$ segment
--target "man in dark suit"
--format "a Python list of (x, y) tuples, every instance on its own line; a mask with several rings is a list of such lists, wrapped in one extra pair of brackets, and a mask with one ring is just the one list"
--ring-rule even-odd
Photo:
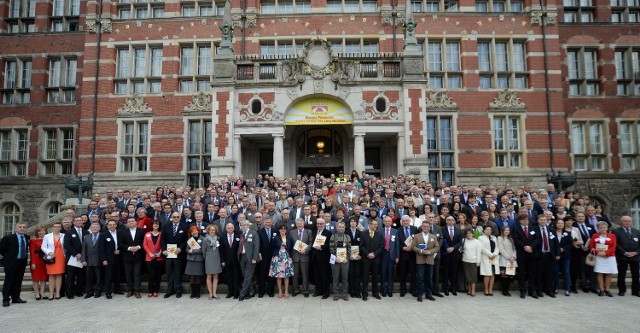
[(622, 216), (620, 219), (620, 227), (613, 231), (617, 241), (616, 254), (616, 258), (618, 269), (618, 273), (617, 282), (619, 290), (619, 296), (624, 296), (626, 291), (626, 276), (627, 268), (630, 267), (631, 271), (631, 294), (640, 297), (639, 271), (640, 255), (640, 230), (631, 227), (632, 221), (631, 216)]
[(84, 237), (82, 248), (82, 263), (86, 270), (86, 293), (85, 298), (89, 298), (95, 296), (95, 298), (99, 298), (102, 291), (102, 281), (101, 281), (103, 261), (105, 260), (103, 241), (100, 234), (101, 226), (100, 222), (93, 222), (90, 227), (90, 234), (85, 236)]
[(194, 213), (195, 219), (195, 221), (194, 221), (189, 224), (187, 224), (187, 229), (188, 229), (192, 226), (196, 226), (201, 230), (201, 234), (206, 234), (205, 230), (208, 225), (208, 223), (204, 221), (204, 213), (201, 211), (197, 211)]
[(234, 223), (228, 223), (225, 228), (225, 232), (222, 233), (220, 237), (220, 259), (228, 288), (228, 292), (226, 298), (234, 297), (236, 300), (239, 296), (241, 279), (240, 272), (240, 267), (238, 257), (237, 255), (241, 236), (240, 232), (235, 231)]
[(596, 292), (596, 281), (592, 266), (586, 265), (585, 259), (591, 250), (589, 244), (592, 235), (596, 233), (596, 229), (589, 225), (583, 212), (577, 212), (575, 215), (576, 223), (573, 225), (579, 230), (583, 242), (581, 247), (575, 252), (578, 252), (579, 256), (576, 261), (574, 261), (576, 270), (575, 276), (572, 280), (572, 286), (576, 286), (575, 282), (579, 275), (580, 278), (583, 292), (590, 292), (588, 291)]
[(275, 279), (269, 276), (269, 271), (271, 264), (271, 260), (272, 252), (270, 246), (271, 240), (276, 234), (276, 229), (272, 227), (272, 220), (268, 215), (264, 217), (263, 227), (258, 230), (258, 235), (260, 239), (260, 255), (259, 253), (260, 260), (257, 265), (258, 273), (258, 297), (261, 298), (267, 293), (270, 297), (274, 297), (274, 289)]
[(380, 257), (384, 248), (384, 239), (382, 235), (376, 232), (378, 228), (378, 224), (376, 220), (372, 220), (369, 224), (369, 229), (361, 231), (360, 240), (360, 254), (362, 262), (362, 298), (365, 302), (368, 298), (368, 291), (369, 273), (371, 273), (372, 279), (372, 296), (377, 299), (381, 299), (378, 287), (378, 280), (380, 261)]
[(118, 245), (119, 249), (122, 254), (122, 258), (128, 290), (126, 297), (130, 298), (134, 293), (136, 298), (141, 298), (141, 275), (142, 263), (146, 257), (142, 247), (144, 239), (144, 229), (138, 228), (135, 218), (129, 217), (127, 220), (127, 230), (121, 230), (118, 234), (119, 243)]
[[(349, 265), (349, 292), (352, 298), (361, 298), (361, 273), (362, 259), (360, 255), (355, 256), (352, 250)], [(351, 239), (351, 246), (358, 246), (358, 251), (361, 239), (361, 232), (357, 229), (360, 227), (359, 222), (359, 218), (354, 215), (349, 218), (349, 228), (345, 232)]]
[(85, 280), (85, 269), (68, 264), (69, 258), (74, 257), (79, 261), (81, 260), (82, 244), (83, 237), (89, 234), (87, 230), (83, 229), (83, 220), (79, 216), (74, 218), (73, 223), (73, 227), (69, 229), (65, 235), (63, 245), (65, 252), (67, 262), (66, 273), (67, 271), (66, 290), (67, 298), (73, 299), (74, 295), (79, 297), (83, 295), (83, 292)]
[(163, 206), (163, 211), (164, 212), (160, 213), (159, 218), (158, 218), (161, 224), (161, 228), (165, 226), (166, 225), (171, 223), (171, 220), (172, 206), (168, 203)]
[(400, 252), (398, 266), (398, 277), (400, 285), (400, 296), (404, 297), (407, 291), (406, 284), (409, 279), (409, 289), (411, 294), (415, 294), (415, 276), (416, 262), (415, 253), (412, 249), (410, 244), (407, 246), (405, 242), (408, 238), (412, 239), (413, 235), (417, 233), (417, 228), (411, 225), (411, 219), (406, 215), (401, 218), (401, 227), (398, 231), (398, 241), (400, 248)]
[(458, 288), (458, 275), (461, 257), (460, 248), (462, 244), (463, 235), (459, 228), (455, 226), (456, 222), (454, 216), (447, 216), (445, 220), (446, 226), (442, 231), (443, 236), (442, 257), (441, 261), (442, 269), (442, 288), (447, 297), (450, 291), (456, 297)]
[[(167, 278), (167, 289), (164, 298), (168, 298), (175, 293), (177, 298), (182, 297), (182, 283), (183, 263), (186, 259), (186, 251), (187, 231), (186, 225), (181, 222), (181, 215), (177, 212), (173, 212), (171, 216), (172, 222), (164, 227), (161, 234), (162, 249), (165, 256), (165, 263)], [(175, 257), (170, 258), (169, 253), (167, 249), (169, 244), (175, 245), (174, 251)]]
[[(316, 286), (316, 290), (313, 296), (315, 297), (320, 296), (324, 299), (329, 298), (331, 278), (331, 270), (329, 262), (330, 258), (329, 240), (332, 235), (330, 231), (326, 229), (326, 221), (322, 218), (318, 218), (316, 221), (316, 230), (312, 231), (312, 238), (311, 261), (316, 277), (315, 281)], [(315, 243), (319, 235), (326, 237), (322, 245)]]
[(476, 197), (474, 196), (469, 196), (468, 198), (468, 202), (463, 206), (461, 210), (467, 217), (467, 221), (471, 221), (472, 217), (475, 216), (479, 216), (481, 209), (477, 203), (476, 202)]
[(538, 298), (537, 292), (538, 288), (536, 281), (538, 260), (540, 255), (539, 250), (542, 240), (540, 234), (539, 229), (529, 225), (529, 217), (526, 215), (518, 215), (519, 224), (513, 229), (512, 236), (516, 250), (518, 267), (518, 283), (520, 290), (520, 297), (524, 299), (528, 288), (529, 295), (534, 299)]
[[(304, 220), (300, 218), (295, 221), (295, 228), (289, 231), (290, 236), (294, 239), (308, 245), (306, 249), (301, 251), (295, 248), (293, 250), (291, 256), (294, 268), (294, 273), (292, 281), (293, 283), (293, 297), (300, 293), (303, 293), (305, 297), (309, 297), (309, 268), (311, 245), (312, 238), (311, 237), (311, 231), (305, 229)], [(299, 286), (300, 282), (302, 283), (302, 287)]]
[(536, 292), (538, 297), (543, 297), (543, 292), (547, 294), (550, 298), (555, 298), (555, 293), (553, 287), (552, 272), (554, 259), (555, 261), (557, 256), (559, 261), (560, 250), (555, 239), (556, 235), (555, 231), (547, 225), (549, 221), (543, 213), (542, 215), (538, 215), (537, 222), (537, 227), (531, 229), (538, 229), (540, 234), (541, 240), (539, 248), (536, 250), (541, 254), (537, 262), (536, 274)]
[[(114, 294), (123, 294), (120, 290), (120, 273), (121, 260), (120, 251), (118, 248), (118, 233), (117, 228), (118, 222), (114, 219), (110, 219), (107, 223), (107, 230), (102, 234), (103, 242), (102, 242), (104, 257), (102, 264), (105, 267), (104, 272), (104, 284), (103, 288), (107, 299), (112, 299), (112, 289)], [(112, 288), (112, 282), (114, 287)]]
[(17, 222), (15, 229), (16, 233), (3, 237), (0, 241), (0, 254), (3, 256), (5, 277), (2, 293), (3, 293), (3, 307), (10, 307), (10, 302), (17, 303), (26, 303), (26, 301), (21, 299), (20, 294), (29, 252), (29, 244), (30, 238), (25, 233), (27, 229), (27, 224), (23, 222)]
[[(219, 216), (216, 211), (216, 207), (217, 206), (212, 203), (208, 203), (210, 204), (207, 204), (207, 209), (205, 213), (204, 211), (204, 219), (203, 219), (207, 224), (211, 224), (216, 220), (220, 217)], [(218, 230), (222, 231), (225, 229), (220, 229)]]
[(385, 216), (383, 220), (384, 227), (377, 231), (383, 236), (384, 242), (383, 250), (381, 254), (381, 285), (382, 295), (385, 296), (392, 297), (392, 293), (394, 284), (393, 281), (395, 270), (395, 266), (399, 260), (399, 245), (398, 230), (392, 227), (392, 218), (389, 216)]

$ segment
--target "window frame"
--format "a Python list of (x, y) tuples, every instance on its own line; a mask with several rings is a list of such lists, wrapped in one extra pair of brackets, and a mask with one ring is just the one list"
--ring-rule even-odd
[[(618, 143), (619, 141), (620, 172), (635, 172), (640, 171), (640, 121), (633, 119), (618, 119)], [(629, 131), (623, 130), (624, 126), (628, 126)]]
[[(116, 171), (120, 173), (129, 173), (138, 174), (151, 172), (150, 164), (151, 154), (151, 128), (153, 120), (151, 116), (148, 118), (127, 118), (118, 120), (118, 129), (119, 137), (123, 139), (118, 143), (118, 162)], [(146, 124), (145, 144), (146, 152), (140, 153), (140, 125)], [(130, 123), (133, 129), (131, 145), (131, 152), (127, 151), (128, 142), (126, 137), (129, 136), (127, 132), (127, 127)], [(144, 161), (145, 166), (145, 170), (140, 170), (140, 161)]]
[[(572, 169), (575, 171), (598, 172), (606, 172), (610, 170), (610, 163), (608, 145), (609, 145), (608, 136), (608, 121), (600, 119), (569, 119), (569, 128), (570, 126), (569, 136), (571, 147), (571, 155)], [(599, 142), (595, 142), (596, 138), (592, 134), (592, 126), (599, 125), (601, 131)], [(581, 125), (580, 135), (574, 131), (577, 125)], [(601, 161), (602, 167), (595, 167), (596, 163), (593, 161)], [(593, 151), (597, 146), (601, 146), (601, 151)], [(576, 167), (579, 165), (584, 165), (584, 167)]]
[[(427, 138), (427, 150), (430, 161), (429, 170), (429, 181), (432, 185), (437, 187), (443, 181), (449, 185), (455, 184), (457, 173), (457, 145), (455, 131), (456, 133), (456, 115), (449, 113), (429, 113), (425, 122), (425, 135)], [(449, 119), (449, 149), (443, 148), (443, 137), (442, 120)], [(450, 156), (450, 166), (444, 166), (444, 155)], [(436, 124), (434, 128), (429, 128), (432, 123)], [(434, 159), (438, 165), (433, 165)], [(451, 177), (445, 179), (445, 174)]]
[[(127, 95), (136, 94), (141, 95), (162, 93), (162, 87), (164, 52), (162, 45), (154, 44), (130, 44), (116, 49), (116, 71), (114, 77), (114, 95)], [(121, 56), (121, 52), (127, 52), (126, 62)], [(158, 59), (153, 53), (160, 49), (160, 56)], [(140, 57), (139, 50), (144, 50), (144, 57)], [(158, 70), (154, 64), (160, 64)], [(120, 91), (123, 87), (126, 91)], [(126, 65), (126, 69), (121, 68)]]
[[(76, 133), (76, 129), (72, 127), (43, 127), (39, 132), (41, 140), (40, 145), (39, 164), (40, 168), (39, 173), (42, 176), (65, 176), (72, 175), (75, 163)], [(49, 155), (51, 139), (50, 133), (55, 133), (54, 141), (54, 156)], [(71, 148), (66, 147), (69, 142), (71, 143)], [(71, 134), (70, 138), (66, 136), (67, 132)]]
[[(30, 129), (26, 127), (16, 127), (12, 128), (0, 128), (0, 177), (28, 177), (28, 172), (30, 142), (29, 137), (30, 133)], [(5, 140), (5, 135), (9, 137)], [(6, 159), (4, 155), (8, 155)], [(5, 141), (7, 142), (6, 147), (5, 145)]]
[[(600, 85), (601, 81), (599, 77), (598, 61), (598, 50), (594, 47), (568, 47), (566, 50), (565, 64), (567, 69), (566, 81), (568, 82), (569, 86), (567, 93), (569, 97), (600, 96)], [(592, 66), (587, 65), (587, 53), (593, 58), (591, 60)]]
[[(425, 43), (422, 44), (423, 50), (428, 50), (425, 53), (425, 65), (428, 79), (429, 87), (434, 90), (451, 89), (463, 89), (463, 73), (460, 46), (462, 42), (458, 39), (448, 39), (444, 38), (440, 39), (433, 38), (431, 39), (425, 39)], [(432, 62), (432, 45), (436, 45), (439, 44), (439, 59), (440, 69), (438, 70), (431, 68)], [(457, 43), (457, 62), (451, 62), (450, 57), (449, 46)], [(449, 69), (450, 63), (457, 64), (458, 69)], [(459, 86), (454, 86), (451, 82), (455, 82), (452, 78), (458, 78)], [(442, 84), (436, 86), (435, 82), (439, 82)], [(440, 81), (437, 80), (439, 77)]]
[[(56, 104), (75, 104), (76, 100), (75, 96), (76, 92), (78, 68), (78, 59), (74, 56), (61, 56), (57, 57), (50, 57), (49, 60), (48, 77), (47, 86), (45, 89), (47, 92), (47, 103)], [(57, 82), (53, 82), (54, 72), (55, 74), (54, 63), (59, 61), (58, 77)], [(75, 61), (75, 69), (71, 64)], [(71, 74), (70, 69), (73, 71)]]
[[(185, 163), (184, 167), (185, 173), (185, 183), (193, 188), (202, 187), (207, 187), (211, 179), (210, 169), (208, 165), (211, 160), (212, 148), (213, 141), (212, 130), (213, 123), (210, 117), (189, 117), (185, 119), (185, 133), (189, 133), (185, 137), (185, 141), (184, 145), (185, 149)], [(193, 151), (192, 132), (192, 125), (197, 124), (199, 133), (197, 133), (198, 139), (197, 147), (199, 147), (199, 151)], [(197, 159), (198, 167), (198, 171), (191, 167), (192, 159)], [(191, 180), (193, 176), (198, 178), (197, 187), (192, 186), (197, 184)]]
[[(524, 116), (520, 114), (506, 113), (490, 115), (491, 124), (492, 156), (493, 154), (492, 164), (495, 169), (520, 170), (526, 168), (526, 136)], [(517, 127), (517, 148), (512, 148), (512, 143), (514, 139), (512, 135), (513, 126), (513, 119)], [(498, 129), (496, 125), (496, 120), (502, 120), (501, 133), (500, 138), (498, 138)], [(498, 142), (503, 144), (499, 147)], [(516, 158), (517, 156), (517, 163), (514, 163)]]
[(2, 92), (2, 104), (9, 105), (23, 105), (31, 103), (31, 93), (33, 70), (33, 62), (31, 58), (13, 57), (15, 58), (6, 58), (4, 66), (4, 78), (2, 88), (0, 91)]
[[(528, 53), (527, 50), (527, 41), (513, 38), (505, 39), (491, 39), (482, 39), (478, 40), (477, 45), (479, 80), (479, 84), (478, 88), (481, 90), (502, 90), (506, 89), (515, 90), (529, 90), (529, 72), (527, 64)], [(522, 48), (521, 60), (516, 58), (517, 54), (516, 50)], [(486, 52), (482, 50), (487, 46)]]
[[(206, 43), (198, 43), (198, 42), (180, 45), (180, 66), (178, 80), (179, 78), (179, 85), (178, 89), (180, 93), (187, 93), (206, 92), (210, 90), (210, 85), (213, 81), (214, 66), (214, 62), (216, 47), (213, 41)], [(209, 48), (208, 62), (208, 66), (202, 67), (202, 61), (207, 59), (202, 56), (202, 48)], [(190, 65), (184, 63), (186, 57), (184, 52), (188, 49), (192, 49), (191, 61)], [(202, 73), (205, 68), (208, 68), (209, 73)], [(206, 89), (202, 89), (203, 87), (206, 83)], [(188, 84), (189, 88), (185, 89)]]
[[(11, 234), (14, 232), (16, 225), (22, 221), (22, 211), (17, 203), (11, 201), (2, 203), (0, 211), (1, 217), (1, 224), (0, 228), (2, 229), (0, 232), (3, 237)], [(8, 222), (11, 224), (9, 228), (7, 226)], [(12, 208), (9, 213), (8, 208)]]

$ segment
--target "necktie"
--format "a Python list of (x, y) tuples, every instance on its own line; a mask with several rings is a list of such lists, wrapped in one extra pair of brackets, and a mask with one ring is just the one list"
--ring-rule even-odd
[(546, 229), (544, 226), (541, 230), (542, 230), (543, 244), (543, 252), (548, 252), (549, 250), (549, 245), (547, 236)]
[(242, 253), (243, 247), (244, 249), (245, 238), (245, 234), (243, 233), (241, 237), (239, 249), (238, 247), (238, 255), (240, 256)]
[(631, 236), (631, 229), (630, 228), (626, 228), (627, 235), (630, 236)]
[(301, 240), (302, 238), (302, 230), (299, 230), (298, 233), (298, 240)]
[(267, 229), (266, 231), (268, 239), (269, 242), (271, 238), (271, 236), (270, 229)]
[(370, 231), (370, 238), (373, 239), (374, 237), (374, 232), (372, 231)]
[(25, 250), (24, 242), (25, 244), (24, 236), (22, 235), (18, 235), (19, 245), (19, 250), (17, 259), (23, 259)]
[(580, 224), (580, 228), (582, 232), (582, 237), (584, 242), (585, 239), (588, 235), (588, 233), (584, 224)]
[(213, 221), (213, 217), (211, 213), (209, 215), (209, 220), (210, 222)]
[(179, 225), (175, 224), (173, 226), (173, 236), (175, 237), (177, 233), (178, 226)]
[(454, 236), (453, 228), (449, 228), (449, 235), (451, 240), (453, 240), (453, 234)]
[(228, 239), (229, 247), (232, 247), (233, 239), (232, 235), (230, 234), (228, 234)]
[(81, 229), (76, 229), (78, 234), (80, 243), (82, 244), (82, 233)]
[(525, 236), (527, 239), (529, 238), (528, 227), (529, 226), (524, 226), (524, 230)]
[(95, 247), (97, 239), (97, 234), (94, 234), (93, 237), (92, 242)]
[(386, 232), (385, 233), (385, 250), (387, 250), (388, 251), (390, 247), (390, 233), (389, 228), (385, 228)]
[(408, 238), (409, 236), (409, 227), (405, 227), (404, 230), (405, 228), (405, 238)]

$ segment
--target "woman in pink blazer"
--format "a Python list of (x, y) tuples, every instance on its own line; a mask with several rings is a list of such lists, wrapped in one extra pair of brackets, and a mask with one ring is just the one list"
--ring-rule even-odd
[(164, 258), (162, 254), (162, 250), (160, 238), (161, 234), (160, 229), (160, 222), (156, 220), (152, 223), (151, 228), (152, 230), (146, 233), (143, 242), (143, 247), (146, 253), (145, 262), (146, 260), (149, 276), (149, 292), (148, 296), (149, 298), (158, 296), (159, 289), (162, 271), (162, 266)]

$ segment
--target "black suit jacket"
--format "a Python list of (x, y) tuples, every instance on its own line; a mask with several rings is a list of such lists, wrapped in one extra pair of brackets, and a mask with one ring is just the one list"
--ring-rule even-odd
[[(546, 233), (549, 246), (549, 251), (555, 260), (555, 257), (560, 255), (560, 249), (557, 242), (557, 236), (554, 229), (548, 226), (545, 226)], [(538, 250), (541, 254), (544, 246), (544, 239), (542, 233), (542, 226), (537, 226), (532, 230), (536, 230), (536, 232), (540, 233), (540, 244)]]
[[(530, 255), (534, 257), (538, 257), (542, 239), (541, 238), (539, 227), (533, 227), (529, 225), (528, 228), (529, 236), (527, 237), (524, 233), (523, 228), (521, 224), (517, 224), (513, 229), (512, 233), (512, 237), (516, 248), (517, 258), (524, 258)], [(524, 249), (525, 246), (530, 246), (534, 252), (528, 254)]]
[[(449, 227), (444, 225), (441, 229), (443, 239), (443, 243), (441, 248), (443, 255), (449, 256), (453, 256), (455, 258), (459, 257), (460, 252), (460, 248), (462, 245), (463, 236), (462, 232), (459, 228), (455, 226), (453, 227), (454, 233), (453, 238), (450, 237), (449, 232)], [(455, 249), (451, 253), (447, 253), (447, 247), (452, 247)]]
[(270, 246), (271, 242), (274, 238), (273, 234), (275, 233), (278, 238), (278, 231), (273, 227), (270, 228), (271, 237), (268, 238), (265, 228), (260, 228), (257, 232), (260, 239), (260, 253), (263, 261), (268, 260), (270, 261), (272, 254)]
[(227, 232), (222, 233), (219, 238), (221, 245), (219, 249), (220, 253), (221, 263), (225, 263), (225, 267), (235, 266), (239, 265), (238, 257), (237, 255), (239, 247), (241, 233), (237, 231), (234, 232), (233, 241), (230, 247)]
[[(573, 240), (571, 237), (571, 233), (563, 230), (562, 238), (559, 238), (555, 230), (553, 230), (553, 234), (554, 238), (553, 240), (556, 244), (558, 251), (557, 255), (561, 257), (561, 259), (570, 259), (571, 255), (571, 251), (573, 246)], [(565, 251), (561, 251), (562, 248)]]
[(186, 243), (189, 237), (187, 237), (188, 231), (186, 224), (181, 221), (178, 225), (178, 230), (175, 236), (173, 234), (173, 223), (165, 225), (162, 231), (161, 236), (161, 240), (162, 250), (165, 251), (167, 250), (167, 244), (176, 244), (182, 251), (178, 254), (178, 258), (186, 258)]
[[(373, 238), (370, 237), (370, 230), (366, 229), (361, 232), (360, 239), (360, 255), (363, 261), (369, 261), (375, 264), (380, 263), (380, 257), (384, 248), (384, 239), (382, 234), (376, 231)], [(373, 253), (375, 255), (374, 259), (370, 259), (367, 257), (369, 253)]]
[(352, 228), (349, 228), (345, 230), (345, 234), (347, 234), (351, 239), (351, 245), (354, 246), (359, 246), (361, 241), (361, 233), (359, 230), (355, 229), (355, 236), (353, 233), (351, 229)]
[[(8, 235), (4, 237), (0, 241), (0, 253), (3, 257), (4, 265), (8, 267), (13, 267), (16, 263), (19, 250), (19, 245), (18, 236), (14, 233), (15, 234)], [(25, 234), (24, 236), (25, 244), (25, 251), (26, 251), (24, 255), (25, 259), (28, 258), (29, 252), (29, 244), (30, 240), (29, 236)]]
[(73, 227), (66, 232), (64, 239), (63, 245), (65, 252), (65, 256), (68, 258), (82, 253), (82, 247), (81, 238), (83, 239), (85, 235), (87, 235), (90, 233), (86, 230), (82, 229), (82, 233), (78, 234), (77, 230)]
[[(117, 257), (114, 252), (117, 248), (116, 247), (116, 243), (113, 239), (109, 231), (106, 231), (101, 234), (101, 239), (103, 240), (101, 249), (98, 249), (103, 252), (105, 260), (110, 264), (114, 263)], [(120, 239), (119, 234), (118, 236), (118, 242)]]
[[(415, 260), (415, 254), (412, 249), (410, 252), (404, 251), (401, 249), (406, 246), (405, 242), (407, 238), (405, 235), (405, 231), (404, 227), (400, 227), (398, 230), (398, 234), (400, 247), (400, 254), (399, 259), (402, 260)], [(418, 231), (416, 227), (414, 226), (409, 226), (409, 234), (410, 236), (416, 234)]]
[[(330, 255), (330, 251), (329, 247), (330, 239), (332, 235), (330, 231), (325, 227), (321, 234), (326, 237), (324, 245), (322, 245), (320, 251), (312, 247), (311, 252), (311, 261), (318, 261), (324, 263), (324, 262), (329, 263)], [(314, 242), (318, 232), (318, 230), (314, 230), (312, 233), (312, 244), (309, 244), (309, 246), (313, 246), (313, 242)]]
[[(118, 232), (118, 247), (122, 256), (123, 262), (127, 262), (142, 261), (145, 259), (145, 253), (143, 247), (144, 236), (145, 232), (144, 229), (136, 228), (135, 237), (132, 238), (131, 233), (128, 228), (126, 230), (122, 230)], [(135, 252), (128, 251), (128, 247), (134, 247), (139, 245), (141, 249), (134, 253)]]
[(631, 237), (627, 234), (624, 228), (620, 227), (613, 230), (613, 232), (616, 237), (617, 244), (616, 251), (616, 258), (619, 262), (621, 260), (636, 261), (640, 261), (640, 256), (635, 256), (630, 258), (623, 255), (627, 252), (640, 252), (640, 230), (631, 228)]

